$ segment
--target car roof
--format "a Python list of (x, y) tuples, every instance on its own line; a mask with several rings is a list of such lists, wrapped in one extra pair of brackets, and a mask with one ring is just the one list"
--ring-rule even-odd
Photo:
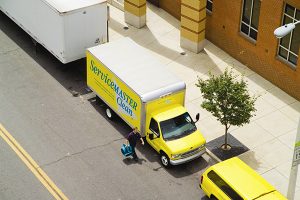
[(256, 199), (257, 200), (287, 200), (287, 198), (282, 195), (282, 194), (277, 191), (274, 191), (274, 192), (267, 194), (261, 197)]
[(237, 192), (243, 197), (247, 199), (254, 199), (262, 195), (262, 194), (266, 194), (270, 192), (275, 190), (275, 188), (257, 173), (237, 157), (229, 159), (212, 166), (212, 169), (228, 184)]
[(153, 112), (153, 116), (154, 115), (156, 120), (160, 122), (163, 121), (170, 119), (170, 115), (171, 116), (175, 117), (184, 113), (187, 112), (185, 108), (181, 105), (180, 104), (176, 104), (165, 108), (157, 110), (158, 111)]

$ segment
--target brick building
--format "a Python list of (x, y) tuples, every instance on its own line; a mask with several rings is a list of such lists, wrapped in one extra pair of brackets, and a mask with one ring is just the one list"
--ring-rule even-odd
[[(205, 37), (216, 45), (247, 66), (291, 95), (300, 100), (300, 60), (299, 56), (300, 32), (300, 24), (298, 24), (292, 33), (279, 40), (273, 34), (274, 30), (281, 25), (293, 22), (300, 20), (300, 0), (225, 0), (207, 0), (207, 9)], [(161, 7), (179, 19), (178, 11), (183, 4), (181, 5), (180, 1), (173, 1), (173, 4), (166, 4), (167, 0), (156, 0)]]

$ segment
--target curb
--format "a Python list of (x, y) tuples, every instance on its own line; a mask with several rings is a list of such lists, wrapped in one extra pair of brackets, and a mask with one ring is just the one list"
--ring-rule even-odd
[(209, 156), (214, 160), (217, 162), (221, 162), (221, 160), (209, 150), (206, 148), (206, 152), (208, 155)]

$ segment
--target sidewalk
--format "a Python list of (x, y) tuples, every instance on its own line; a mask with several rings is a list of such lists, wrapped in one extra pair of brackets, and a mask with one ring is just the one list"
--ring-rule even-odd
[[(200, 122), (197, 123), (198, 127), (208, 141), (212, 140), (224, 134), (224, 127), (209, 113), (200, 107), (202, 100), (199, 89), (195, 85), (198, 76), (202, 78), (207, 77), (209, 71), (216, 75), (224, 72), (227, 66), (231, 68), (236, 74), (244, 74), (251, 94), (261, 95), (256, 104), (256, 116), (252, 118), (251, 123), (241, 127), (232, 127), (229, 132), (236, 138), (251, 150), (239, 156), (244, 161), (259, 173), (279, 190), (282, 194), (287, 195), (288, 181), (293, 153), (293, 146), (295, 139), (300, 112), (300, 102), (290, 96), (277, 87), (248, 68), (208, 41), (205, 48), (201, 53), (197, 54), (192, 53), (180, 48), (180, 22), (164, 11), (148, 3), (147, 14), (147, 26), (141, 29), (137, 29), (124, 23), (124, 13), (110, 5), (109, 37), (111, 41), (127, 36), (139, 44), (152, 52), (159, 60), (166, 65), (168, 69), (179, 76), (187, 84), (186, 103), (187, 108), (192, 116), (200, 112)], [(295, 199), (300, 199), (300, 173), (298, 173), (297, 185)], [(181, 56), (182, 51), (187, 53)], [(122, 28), (129, 26), (128, 30)]]

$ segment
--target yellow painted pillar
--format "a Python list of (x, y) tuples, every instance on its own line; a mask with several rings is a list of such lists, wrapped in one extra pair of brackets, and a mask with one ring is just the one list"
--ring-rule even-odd
[(196, 53), (198, 53), (202, 50), (203, 50), (205, 43), (205, 33), (206, 11), (206, 0), (182, 0), (181, 3), (181, 27), (180, 31), (181, 35), (180, 42), (181, 47)]
[(141, 28), (141, 27), (145, 26), (146, 22), (146, 0), (124, 0), (124, 8), (125, 22), (137, 28)]

